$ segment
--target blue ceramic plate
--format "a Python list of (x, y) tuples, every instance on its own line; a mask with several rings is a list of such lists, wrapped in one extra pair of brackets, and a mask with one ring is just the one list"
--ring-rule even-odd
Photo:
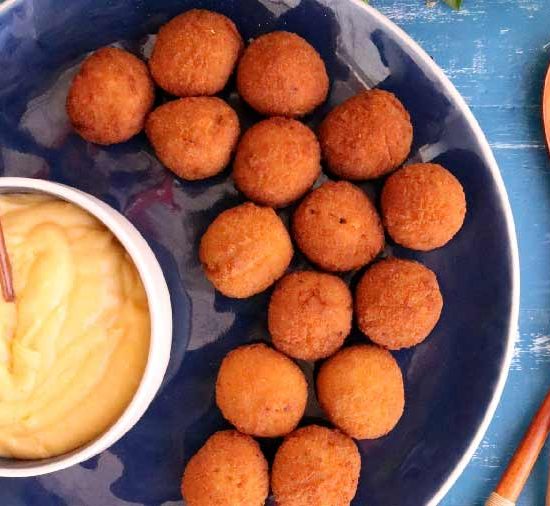
[[(365, 87), (378, 86), (396, 93), (413, 116), (414, 141), (411, 159), (440, 162), (454, 172), (465, 188), (469, 210), (463, 229), (446, 247), (427, 253), (415, 253), (389, 244), (385, 252), (422, 261), (438, 274), (445, 301), (442, 317), (431, 337), (418, 347), (395, 354), (405, 375), (407, 406), (402, 420), (388, 437), (359, 443), (363, 461), (359, 490), (353, 504), (376, 506), (415, 506), (438, 503), (465, 466), (486, 429), (500, 397), (511, 356), (518, 305), (518, 258), (512, 218), (501, 176), (483, 134), (461, 97), (428, 56), (407, 36), (376, 11), (352, 0), (220, 1), (152, 0), (69, 0), (7, 0), (0, 9), (0, 174), (45, 178), (69, 184), (97, 196), (124, 213), (142, 232), (157, 254), (167, 278), (173, 302), (175, 331), (171, 360), (162, 389), (144, 417), (125, 438), (97, 458), (64, 471), (33, 479), (0, 479), (0, 504), (9, 506), (90, 505), (181, 505), (179, 482), (184, 465), (211, 433), (227, 426), (214, 404), (214, 381), (220, 361), (229, 350), (248, 341), (269, 340), (265, 325), (269, 291), (246, 300), (230, 300), (215, 292), (202, 273), (196, 255), (200, 235), (218, 213), (244, 200), (235, 190), (228, 171), (208, 181), (188, 183), (174, 177), (157, 161), (143, 133), (121, 145), (102, 147), (87, 143), (70, 130), (64, 108), (67, 86), (83, 58), (98, 47), (115, 43), (147, 57), (158, 26), (186, 9), (199, 6), (220, 11), (233, 19), (246, 40), (277, 28), (296, 32), (311, 42), (325, 59), (332, 83), (329, 101), (306, 120), (314, 127), (332, 106)], [(258, 118), (229, 90), (222, 94), (238, 110), (245, 128)], [(312, 393), (305, 422), (323, 418)], [(263, 449), (271, 457), (278, 442), (268, 442)], [(293, 267), (307, 265), (298, 254)], [(313, 367), (302, 365), (311, 380)], [(377, 184), (364, 186), (369, 191), (377, 191)], [(158, 93), (159, 103), (169, 98)], [(349, 340), (362, 340), (355, 332)]]

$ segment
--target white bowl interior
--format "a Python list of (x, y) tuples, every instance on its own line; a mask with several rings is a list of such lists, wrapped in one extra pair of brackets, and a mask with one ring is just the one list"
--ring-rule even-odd
[(172, 337), (172, 312), (169, 291), (160, 266), (153, 252), (141, 234), (124, 216), (100, 200), (79, 190), (57, 183), (35, 179), (11, 177), (2, 177), (0, 181), (0, 193), (38, 193), (47, 194), (72, 203), (82, 208), (94, 216), (104, 224), (122, 244), (134, 262), (142, 280), (148, 300), (151, 322), (150, 345), (146, 367), (139, 386), (130, 403), (116, 423), (94, 440), (68, 453), (53, 458), (37, 460), (21, 460), (0, 458), (0, 476), (9, 477), (21, 477), (36, 476), (63, 469), (88, 459), (103, 451), (112, 445), (134, 426), (144, 413), (159, 389), (169, 361)]

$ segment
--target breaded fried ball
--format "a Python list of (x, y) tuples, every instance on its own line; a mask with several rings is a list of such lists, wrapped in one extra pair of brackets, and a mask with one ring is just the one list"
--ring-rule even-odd
[(228, 165), (239, 136), (240, 129), (237, 114), (226, 102), (216, 97), (190, 97), (169, 102), (156, 108), (149, 116), (146, 123), (146, 133), (160, 161), (177, 175), (187, 180), (198, 180), (216, 175)]
[(352, 296), (346, 284), (338, 276), (311, 271), (289, 273), (279, 281), (271, 297), (268, 313), (268, 325), (274, 346), (285, 354), (298, 359), (315, 360), (328, 357), (341, 347), (351, 329), (352, 315)]
[(380, 219), (373, 204), (361, 189), (348, 182), (327, 182), (309, 194), (298, 207), (293, 217), (293, 234), (299, 248), (311, 261), (323, 269), (330, 271), (347, 271), (359, 268), (372, 260), (384, 247), (384, 235)]
[(438, 321), (443, 307), (443, 301), (436, 275), (429, 269), (418, 262), (393, 258), (388, 258), (377, 263), (366, 271), (356, 289), (355, 308), (359, 327), (364, 334), (377, 344), (393, 350), (410, 347), (419, 344), (430, 334)]
[(154, 86), (146, 65), (139, 58), (124, 50), (113, 47), (105, 47), (95, 52), (85, 60), (72, 82), (67, 96), (66, 107), (70, 122), (79, 135), (89, 142), (106, 145), (124, 142), (140, 132), (144, 125), (146, 115), (152, 107), (154, 99)]
[(291, 360), (281, 353), (263, 344), (254, 344), (240, 347), (230, 352), (222, 362), (216, 382), (216, 402), (224, 417), (241, 432), (260, 437), (276, 437), (286, 435), (295, 429), (304, 413), (307, 401), (307, 382), (300, 368)]
[(277, 506), (349, 506), (356, 493), (360, 473), (361, 463), (360, 454), (353, 440), (338, 431), (315, 425), (311, 425), (297, 430), (286, 437), (276, 454), (272, 468), (271, 485)]
[(427, 163), (419, 163), (404, 167), (388, 178), (383, 188), (381, 199), (381, 207), (385, 226), (389, 234), (396, 243), (411, 249), (426, 251), (443, 246), (453, 238), (463, 225), (466, 212), (466, 198), (461, 184), (454, 175), (439, 164)]
[(200, 241), (199, 256), (206, 276), (218, 290), (228, 297), (245, 298), (261, 292), (267, 288), (284, 274), (293, 256), (293, 249), (290, 237), (282, 221), (271, 208), (259, 207), (249, 202), (222, 212), (211, 224)]
[(269, 482), (268, 465), (257, 442), (250, 437), (234, 430), (218, 431), (210, 437), (205, 444), (189, 461), (184, 472), (181, 485), (181, 491), (186, 506), (263, 506), (269, 492)]
[(283, 207), (300, 198), (313, 184), (320, 173), (320, 149), (316, 136), (307, 126), (293, 119), (275, 117), (257, 123), (246, 132), (239, 143), (235, 157), (233, 175), (236, 186), (250, 199), (258, 203), (275, 207)]
[(193, 9), (175, 17), (160, 29), (149, 61), (149, 65), (153, 78), (159, 86), (171, 94), (182, 97), (208, 95), (216, 94), (224, 88), (235, 66), (243, 47), (243, 41), (234, 23), (224, 15), (207, 10)]
[(319, 403), (333, 424), (352, 437), (359, 439), (374, 439), (388, 434), (396, 425), (403, 413), (405, 403), (403, 377), (397, 362), (387, 350), (373, 345), (358, 345), (342, 349), (324, 363), (320, 369), (317, 379), (317, 392)]
[(329, 81), (324, 62), (316, 50), (303, 38), (293, 33), (282, 31), (276, 31), (257, 37), (245, 50), (237, 68), (237, 88), (240, 95), (252, 108), (264, 115), (297, 117), (302, 116), (312, 111), (326, 99), (328, 93)]
[(379, 90), (366, 90), (354, 96), (332, 109), (319, 127), (319, 136), (323, 157), (331, 171), (342, 178), (353, 180), (365, 180), (379, 177), (390, 172), (405, 161), (411, 149), (413, 131), (409, 115), (399, 100), (390, 92)]

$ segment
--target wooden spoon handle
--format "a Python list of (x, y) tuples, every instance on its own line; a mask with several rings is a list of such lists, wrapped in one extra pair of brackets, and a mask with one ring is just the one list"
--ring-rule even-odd
[(548, 148), (550, 151), (550, 66), (549, 66), (545, 79), (543, 90), (542, 102), (543, 124), (545, 134), (546, 142)]
[(503, 498), (500, 496), (495, 492), (493, 492), (485, 504), (485, 506), (515, 506), (516, 503), (508, 500), (508, 499)]
[(6, 302), (13, 302), (15, 298), (12, 275), (11, 266), (3, 233), (1, 222), (0, 223), (0, 280), (3, 296)]
[[(488, 500), (485, 506), (513, 506), (517, 500), (539, 455), (544, 444), (550, 429), (550, 391), (544, 400), (510, 462), (494, 492)], [(499, 499), (506, 502), (498, 502)]]

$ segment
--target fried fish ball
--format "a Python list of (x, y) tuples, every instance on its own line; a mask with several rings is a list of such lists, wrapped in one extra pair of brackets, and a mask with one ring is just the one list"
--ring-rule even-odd
[(365, 180), (379, 177), (390, 172), (405, 161), (411, 149), (413, 130), (408, 112), (397, 98), (390, 92), (379, 90), (366, 90), (354, 96), (332, 109), (320, 126), (319, 136), (323, 157), (331, 171), (342, 178), (353, 180)]
[(360, 454), (353, 440), (338, 431), (315, 425), (311, 425), (299, 429), (287, 436), (275, 455), (272, 471), (271, 484), (277, 506), (348, 506), (356, 494), (361, 466)]
[(326, 271), (347, 271), (356, 269), (370, 262), (384, 247), (384, 234), (380, 219), (373, 204), (361, 189), (348, 182), (339, 182), (327, 182), (309, 194), (302, 202), (293, 216), (293, 231), (296, 242), (301, 251), (314, 263)]
[(259, 437), (276, 437), (286, 435), (295, 429), (304, 413), (307, 401), (307, 382), (300, 368), (290, 359), (281, 353), (263, 344), (253, 344), (240, 347), (230, 352), (222, 362), (216, 382), (216, 402), (226, 420), (233, 424), (240, 432)]
[(216, 97), (190, 97), (169, 102), (156, 108), (149, 116), (146, 123), (146, 133), (160, 161), (177, 175), (187, 180), (197, 180), (207, 178), (218, 174), (228, 165), (239, 136), (240, 129), (237, 114), (227, 103)]
[(293, 119), (278, 117), (274, 117), (257, 123), (246, 132), (239, 143), (235, 158), (233, 175), (237, 188), (253, 201), (274, 207), (283, 207), (300, 198), (313, 184), (320, 173), (320, 149), (316, 136), (307, 126)]
[(352, 296), (345, 282), (337, 276), (311, 271), (289, 273), (279, 281), (271, 297), (268, 313), (268, 325), (274, 346), (285, 354), (298, 359), (315, 360), (328, 357), (341, 347), (351, 329), (352, 315)]
[(73, 127), (79, 135), (88, 141), (98, 144), (107, 145), (126, 141), (142, 130), (146, 116), (152, 107), (154, 99), (154, 86), (146, 65), (139, 58), (124, 50), (113, 47), (105, 47), (95, 52), (85, 60), (72, 82), (67, 96), (66, 107), (69, 119)]
[(390, 176), (384, 185), (381, 197), (381, 207), (385, 226), (389, 234), (396, 243), (411, 249), (426, 251), (441, 247), (451, 240), (462, 227), (466, 213), (466, 198), (461, 184), (456, 177), (439, 164), (427, 163), (419, 163), (404, 167)]
[(379, 262), (368, 269), (363, 276), (357, 287), (355, 301), (355, 306), (358, 324), (361, 331), (376, 343), (392, 350), (410, 347), (419, 344), (428, 336), (438, 322), (443, 306), (443, 301), (436, 276), (432, 271), (418, 262), (393, 258), (389, 258)]
[(259, 207), (249, 202), (222, 212), (211, 224), (201, 239), (199, 251), (199, 257), (207, 277), (218, 290), (228, 297), (245, 298), (261, 292), (283, 276), (293, 256), (293, 250), (290, 237), (282, 221), (271, 208)]
[(258, 37), (245, 50), (237, 68), (237, 86), (239, 94), (250, 106), (262, 114), (273, 116), (302, 116), (312, 111), (326, 99), (328, 93), (329, 81), (325, 65), (317, 51), (303, 38), (293, 33), (282, 31), (276, 31)]
[(388, 351), (380, 347), (372, 345), (358, 345), (342, 349), (321, 366), (317, 379), (317, 392), (319, 403), (332, 423), (348, 435), (357, 439), (374, 439), (386, 435), (395, 427), (402, 415), (405, 403), (404, 388), (402, 373), (396, 361)]
[(181, 492), (186, 506), (263, 506), (269, 492), (269, 480), (268, 465), (257, 442), (250, 437), (234, 430), (218, 431), (210, 437), (205, 444), (189, 461), (184, 472), (181, 485)]
[(182, 97), (191, 96), (214, 95), (224, 88), (235, 66), (243, 47), (243, 41), (234, 23), (224, 15), (207, 10), (193, 9), (177, 16), (161, 27), (154, 45), (149, 64), (153, 78), (159, 86), (171, 94)]

